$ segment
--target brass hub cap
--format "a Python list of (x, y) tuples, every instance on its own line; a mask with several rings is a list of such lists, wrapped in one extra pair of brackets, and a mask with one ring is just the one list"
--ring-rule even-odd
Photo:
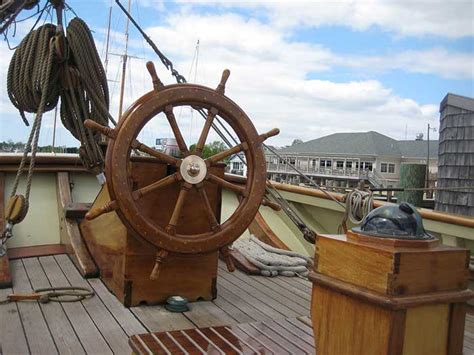
[(187, 182), (191, 184), (197, 184), (203, 181), (206, 176), (207, 172), (207, 167), (205, 161), (200, 157), (196, 155), (188, 155), (181, 163), (180, 168), (180, 172), (183, 179)]

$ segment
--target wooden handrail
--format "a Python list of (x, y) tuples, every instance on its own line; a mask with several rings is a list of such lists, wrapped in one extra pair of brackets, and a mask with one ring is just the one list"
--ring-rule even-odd
[[(465, 217), (431, 210), (422, 208), (417, 208), (422, 217), (429, 220), (445, 223), (474, 228), (474, 218)], [(281, 191), (283, 191), (330, 200), (329, 196), (320, 190), (311, 188), (280, 183), (271, 181), (271, 185)], [(245, 183), (245, 177), (237, 176), (229, 174), (226, 174), (225, 179), (237, 183)], [(325, 191), (339, 201), (343, 201), (344, 194), (329, 191)], [(374, 200), (374, 207), (378, 207), (393, 204), (385, 201)]]

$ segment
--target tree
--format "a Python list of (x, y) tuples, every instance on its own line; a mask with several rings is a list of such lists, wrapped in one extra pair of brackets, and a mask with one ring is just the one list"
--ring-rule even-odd
[[(208, 144), (205, 144), (204, 149), (203, 147), (202, 158), (204, 159), (208, 158), (220, 152), (227, 150), (226, 146), (223, 142), (219, 141), (214, 141)], [(192, 144), (189, 148), (191, 152), (195, 150), (196, 144)], [(224, 162), (228, 162), (229, 161), (229, 157), (225, 159), (224, 158)]]

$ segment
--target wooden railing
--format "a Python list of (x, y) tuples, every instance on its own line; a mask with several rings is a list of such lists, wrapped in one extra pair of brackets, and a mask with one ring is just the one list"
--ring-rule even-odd
[[(367, 171), (361, 171), (354, 169), (349, 168), (325, 167), (316, 167), (305, 165), (294, 165), (297, 169), (304, 173), (309, 174), (329, 176), (338, 176), (358, 178), (367, 178)], [(267, 162), (267, 173), (296, 173), (294, 169), (288, 164), (278, 164)]]

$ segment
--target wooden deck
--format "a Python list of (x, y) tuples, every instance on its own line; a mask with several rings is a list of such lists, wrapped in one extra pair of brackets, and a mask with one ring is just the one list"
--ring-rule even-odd
[[(250, 323), (263, 322), (280, 327), (287, 322), (301, 322), (297, 318), (308, 321), (309, 312), (311, 292), (311, 282), (297, 278), (268, 278), (246, 275), (239, 271), (228, 273), (220, 263), (218, 283), (218, 298), (211, 302), (197, 302), (191, 304), (191, 310), (182, 314), (170, 313), (161, 306), (141, 306), (128, 309), (123, 307), (107, 289), (99, 279), (84, 280), (66, 255), (52, 256), (12, 260), (11, 265), (14, 288), (0, 290), (0, 299), (13, 292), (30, 292), (36, 288), (73, 285), (90, 287), (96, 292), (96, 296), (81, 302), (40, 304), (36, 302), (22, 302), (0, 305), (0, 354), (25, 354), (29, 353), (42, 354), (67, 353), (78, 354), (84, 353), (95, 354), (131, 354), (128, 342), (130, 335), (150, 332), (169, 331), (196, 328), (226, 326), (230, 329), (244, 328)], [(474, 354), (474, 316), (468, 315), (465, 334), (465, 354)], [(308, 349), (308, 344), (301, 343), (299, 338), (288, 336), (286, 346), (290, 349)]]

